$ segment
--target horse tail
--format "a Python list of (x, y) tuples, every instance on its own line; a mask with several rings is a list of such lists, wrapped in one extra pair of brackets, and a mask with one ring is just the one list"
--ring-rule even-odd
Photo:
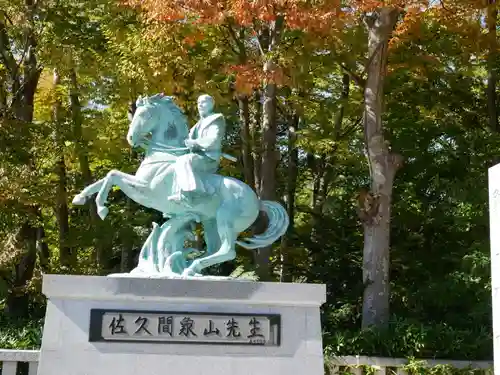
[(287, 212), (281, 204), (271, 201), (261, 201), (262, 209), (266, 214), (268, 218), (268, 229), (263, 233), (249, 238), (245, 238), (241, 241), (236, 241), (237, 244), (247, 249), (256, 249), (268, 246), (273, 243), (286, 233), (289, 225), (289, 218)]

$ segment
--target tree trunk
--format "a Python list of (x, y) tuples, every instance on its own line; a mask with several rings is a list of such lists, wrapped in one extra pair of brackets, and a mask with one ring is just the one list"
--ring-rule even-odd
[(0, 118), (5, 117), (8, 111), (8, 104), (7, 106), (8, 100), (7, 102), (8, 95), (7, 80), (8, 80), (6, 72), (1, 72), (0, 75)]
[(240, 125), (241, 129), (240, 134), (242, 142), (242, 158), (244, 175), (245, 181), (250, 187), (255, 188), (254, 163), (252, 152), (252, 148), (250, 124), (250, 119), (249, 104), (248, 97), (244, 95), (239, 95), (238, 98), (239, 109)]
[[(130, 239), (128, 242), (122, 245), (121, 249), (121, 253), (120, 272), (129, 272), (134, 268), (133, 261), (133, 243)], [(137, 108), (135, 90), (132, 90), (131, 96), (131, 100), (129, 101), (128, 116), (131, 122), (135, 114)], [(128, 197), (126, 197), (126, 214), (133, 216), (133, 201)], [(129, 154), (129, 160), (132, 164), (136, 158), (137, 158), (138, 154), (136, 150), (132, 148)], [(136, 85), (132, 84), (131, 86), (133, 87)]]
[(319, 194), (321, 182), (322, 175), (324, 171), (324, 168), (322, 168), (323, 162), (323, 157), (319, 158), (315, 155), (309, 151), (306, 156), (307, 167), (311, 170), (312, 178), (312, 186), (311, 203), (311, 207), (314, 212), (317, 206), (317, 202), (319, 198)]
[(254, 103), (255, 107), (254, 111), (254, 115), (251, 134), (254, 151), (253, 155), (254, 177), (254, 187), (256, 192), (260, 192), (261, 178), (261, 166), (262, 162), (261, 155), (261, 143), (260, 139), (262, 115), (261, 94), (258, 90), (254, 94)]
[(79, 87), (76, 73), (73, 68), (70, 73), (70, 80), (71, 84), (70, 89), (70, 102), (72, 119), (74, 140), (76, 147), (77, 157), (79, 162), (80, 168), (84, 183), (88, 184), (92, 183), (92, 177), (87, 154), (86, 150), (88, 146), (84, 139), (83, 140), (82, 129), (83, 121), (81, 111), (81, 106), (79, 96)]
[(60, 76), (57, 70), (54, 68), (53, 77), (53, 86), (55, 96), (53, 106), (53, 123), (54, 127), (53, 131), (54, 149), (57, 156), (55, 168), (55, 172), (57, 176), (56, 197), (56, 205), (55, 210), (59, 233), (59, 253), (61, 266), (66, 269), (66, 273), (74, 264), (77, 259), (73, 259), (73, 253), (71, 248), (68, 244), (69, 234), (69, 215), (67, 199), (67, 178), (64, 151), (65, 132), (63, 128), (62, 113), (62, 102), (58, 90), (60, 83)]
[[(322, 223), (321, 219), (323, 212), (324, 204), (328, 196), (329, 189), (334, 175), (335, 153), (335, 147), (328, 152), (324, 154), (318, 159), (313, 155), (309, 153), (309, 165), (313, 172), (314, 179), (313, 182), (312, 207), (313, 217), (313, 226), (311, 234), (312, 242), (318, 244), (322, 241), (317, 237), (317, 233), (321, 231), (321, 227)], [(349, 97), (350, 85), (350, 76), (344, 73), (342, 82), (343, 82), (339, 108), (335, 116), (334, 123), (334, 138), (336, 142), (341, 141), (341, 133), (346, 104)]]
[(288, 250), (289, 237), (294, 231), (295, 198), (297, 184), (298, 170), (298, 150), (296, 146), (297, 135), (297, 131), (299, 127), (300, 118), (297, 113), (295, 113), (290, 124), (288, 134), (288, 157), (287, 190), (286, 198), (287, 212), (290, 222), (287, 232), (282, 238), (280, 248), (280, 282), (292, 282), (292, 276), (288, 268), (289, 263)]
[(350, 82), (351, 80), (349, 74), (343, 74), (342, 85), (342, 90), (340, 100), (340, 104), (339, 109), (335, 117), (334, 127), (335, 131), (335, 140), (339, 142), (341, 134), (343, 119), (344, 119), (345, 109), (349, 97), (350, 89)]
[(38, 229), (29, 222), (31, 221), (26, 221), (22, 226), (19, 231), (16, 239), (16, 243), (23, 253), (18, 264), (15, 265), (14, 272), (14, 279), (12, 287), (7, 294), (5, 306), (5, 313), (10, 316), (19, 318), (28, 316), (29, 306), (29, 296), (26, 292), (26, 285), (33, 277), (37, 254), (37, 235)]
[[(24, 31), (25, 51), (18, 51), (20, 56), (24, 56), (24, 63), (20, 66), (15, 59), (10, 37), (7, 32), (3, 19), (0, 18), (0, 61), (8, 71), (9, 81), (8, 85), (12, 94), (12, 99), (9, 112), (18, 120), (25, 123), (31, 123), (33, 119), (34, 97), (41, 71), (37, 63), (36, 52), (37, 43), (34, 30), (32, 26), (34, 22), (34, 6), (32, 0), (25, 0), (26, 21)], [(21, 214), (26, 217), (26, 221), (21, 225), (16, 241), (16, 246), (23, 252), (15, 269), (13, 284), (13, 289), (8, 292), (5, 307), (6, 312), (19, 317), (26, 314), (29, 300), (25, 289), (27, 284), (33, 276), (33, 271), (35, 267), (38, 235), (42, 227), (36, 224), (38, 207), (34, 206), (27, 206)], [(31, 157), (27, 168), (31, 171), (36, 171), (35, 159)]]
[[(80, 168), (80, 172), (82, 176), (84, 185), (89, 185), (93, 182), (90, 167), (87, 150), (88, 146), (87, 142), (84, 140), (82, 132), (83, 118), (81, 111), (81, 106), (79, 94), (79, 88), (77, 75), (75, 69), (70, 70), (70, 90), (69, 90), (73, 137), (78, 160)], [(94, 246), (94, 260), (97, 266), (98, 266), (104, 263), (103, 257), (106, 251), (106, 247), (98, 234), (93, 238)], [(97, 229), (101, 226), (101, 222), (97, 214), (97, 209), (94, 199), (89, 199), (89, 211), (90, 223), (93, 228)]]
[[(311, 154), (308, 155), (308, 164), (312, 171), (314, 177), (313, 184), (312, 204), (311, 205), (313, 215), (312, 219), (311, 242), (315, 245), (310, 255), (310, 267), (313, 268), (316, 266), (316, 252), (321, 251), (322, 238), (318, 235), (322, 230), (322, 218), (324, 206), (327, 199), (331, 183), (334, 176), (335, 154), (336, 149), (332, 149), (327, 153), (318, 158)], [(350, 76), (344, 73), (342, 81), (342, 91), (340, 97), (340, 104), (334, 120), (334, 138), (336, 142), (340, 141), (345, 108), (349, 97), (350, 87)]]
[[(276, 173), (277, 163), (276, 138), (277, 134), (276, 113), (277, 100), (276, 99), (276, 84), (270, 83), (265, 86), (264, 95), (262, 129), (262, 146), (261, 169), (261, 174), (259, 196), (261, 200), (275, 200), (276, 196)], [(257, 270), (260, 280), (264, 281), (269, 280), (270, 276), (269, 261), (271, 254), (271, 247), (260, 248), (256, 253)]]
[(262, 132), (262, 150), (261, 173), (261, 182), (259, 195), (262, 200), (274, 200), (276, 197), (276, 170), (278, 160), (276, 146), (277, 131), (276, 114), (277, 107), (276, 90), (276, 86), (273, 82), (266, 85), (264, 93)]
[(312, 217), (312, 225), (310, 237), (311, 241), (314, 245), (309, 254), (310, 268), (314, 269), (316, 265), (316, 258), (317, 253), (322, 251), (322, 242), (320, 233), (322, 233), (323, 223), (323, 211), (330, 185), (332, 174), (332, 166), (331, 162), (332, 156), (329, 154), (324, 154), (318, 158), (311, 154), (309, 154), (308, 164), (312, 171), (313, 176), (313, 186), (311, 207)]
[(486, 21), (488, 28), (488, 41), (489, 49), (487, 57), (487, 69), (488, 73), (487, 84), (487, 102), (489, 122), (490, 129), (495, 132), (500, 132), (498, 121), (497, 98), (496, 92), (497, 78), (497, 51), (498, 47), (497, 38), (497, 25), (498, 11), (496, 5), (496, 0), (488, 0), (487, 17)]
[[(38, 227), (36, 242), (37, 240), (37, 249), (41, 271), (44, 273), (49, 273), (50, 255), (50, 251), (48, 246), (46, 242), (46, 235), (45, 231), (43, 227)], [(40, 216), (41, 219), (41, 215)]]
[(364, 132), (371, 182), (371, 191), (364, 200), (362, 210), (365, 214), (363, 222), (364, 228), (363, 273), (364, 291), (362, 317), (362, 327), (374, 326), (385, 327), (388, 323), (390, 314), (389, 305), (390, 292), (389, 277), (390, 223), (392, 193), (394, 176), (402, 161), (401, 157), (390, 152), (388, 144), (384, 138), (382, 121), (384, 80), (387, 70), (388, 41), (399, 16), (399, 11), (390, 7), (385, 7), (365, 19), (368, 32), (368, 41), (369, 63), (367, 67), (367, 78), (364, 90)]
[[(267, 78), (264, 87), (264, 91), (262, 121), (262, 152), (259, 196), (261, 200), (276, 200), (276, 173), (278, 162), (278, 151), (276, 150), (277, 132), (277, 86), (273, 78)], [(269, 262), (271, 254), (271, 246), (259, 249), (257, 253), (257, 270), (260, 280), (269, 280), (271, 276), (269, 266)], [(283, 16), (279, 16), (271, 24), (267, 30), (269, 38), (266, 48), (271, 53), (275, 51), (279, 43), (284, 20)], [(273, 59), (265, 60), (263, 68), (264, 72), (270, 76), (274, 75), (276, 68), (276, 63)]]

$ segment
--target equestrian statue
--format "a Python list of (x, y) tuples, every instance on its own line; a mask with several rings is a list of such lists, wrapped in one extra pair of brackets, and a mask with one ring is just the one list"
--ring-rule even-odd
[[(108, 194), (113, 186), (119, 187), (126, 195), (139, 204), (159, 211), (168, 219), (161, 227), (154, 222), (152, 231), (142, 247), (137, 267), (126, 275), (144, 277), (203, 277), (202, 269), (234, 259), (236, 255), (235, 244), (251, 250), (269, 246), (285, 234), (289, 224), (289, 219), (286, 210), (277, 202), (261, 200), (249, 186), (237, 179), (217, 174), (221, 158), (237, 160), (221, 151), (226, 126), (223, 114), (214, 113), (214, 99), (208, 95), (201, 95), (198, 100), (199, 121), (189, 130), (187, 118), (171, 97), (158, 94), (150, 97), (139, 98), (136, 103), (137, 108), (131, 120), (127, 136), (128, 143), (133, 147), (144, 147), (145, 156), (134, 176), (113, 169), (103, 178), (88, 186), (73, 198), (73, 205), (83, 205), (94, 193), (98, 215), (104, 220), (110, 210), (106, 207)], [(198, 250), (184, 246), (186, 241), (193, 238), (193, 226), (197, 221), (203, 225), (206, 250), (202, 256), (189, 260), (188, 255)], [(261, 210), (268, 216), (268, 228), (264, 233), (240, 240), (238, 235), (248, 229), (256, 220)]]

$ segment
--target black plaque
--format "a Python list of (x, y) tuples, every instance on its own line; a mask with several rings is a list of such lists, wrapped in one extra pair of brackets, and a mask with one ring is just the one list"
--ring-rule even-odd
[(89, 342), (132, 342), (174, 344), (242, 345), (261, 346), (280, 346), (281, 336), (281, 316), (276, 314), (260, 314), (188, 312), (99, 309), (91, 309), (90, 314)]

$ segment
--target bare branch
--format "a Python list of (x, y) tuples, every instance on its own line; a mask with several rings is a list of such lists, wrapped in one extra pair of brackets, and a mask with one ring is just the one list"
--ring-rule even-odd
[(16, 77), (17, 73), (17, 65), (12, 53), (10, 45), (9, 39), (5, 25), (1, 20), (0, 23), (0, 56), (6, 67), (10, 73), (12, 78)]
[(260, 39), (259, 34), (255, 20), (254, 20), (252, 28), (256, 35), (256, 39), (259, 50), (262, 56), (265, 56), (265, 53)]
[(363, 78), (359, 75), (351, 70), (346, 66), (344, 64), (340, 64), (340, 66), (351, 78), (360, 88), (364, 89), (365, 87), (366, 82), (364, 78)]
[(274, 49), (279, 43), (281, 38), (280, 38), (282, 31), (282, 30), (284, 23), (284, 15), (280, 15), (276, 17), (276, 18), (272, 23), (271, 29), (270, 50)]
[(445, 6), (444, 0), (439, 0), (441, 6), (445, 11), (450, 12), (452, 11), (446, 7), (448, 6)]
[(1, 10), (1, 11), (4, 15), (5, 19), (13, 26), (14, 24), (12, 20), (8, 14), (5, 10)]
[(361, 125), (363, 118), (361, 115), (355, 122), (345, 129), (345, 131), (341, 134), (340, 139), (345, 139), (351, 134), (355, 132), (358, 128), (361, 129), (360, 125)]
[(28, 49), (30, 48), (29, 44), (30, 40), (31, 39), (29, 35), (26, 35), (26, 42), (25, 42), (22, 55), (16, 66), (16, 69), (14, 70), (18, 71), (24, 61), (27, 54)]
[(233, 40), (236, 44), (238, 47), (239, 52), (238, 53), (239, 56), (242, 61), (240, 62), (245, 62), (246, 60), (246, 49), (244, 44), (241, 39), (242, 38), (238, 36), (235, 31), (231, 24), (232, 23), (229, 23), (225, 25), (229, 32)]
[[(239, 50), (237, 50), (233, 44), (230, 39), (232, 39), (231, 35), (223, 30), (221, 31), (225, 34), (225, 38), (229, 46), (234, 53), (239, 56)], [(224, 25), (224, 29), (228, 29), (226, 25)]]
[(22, 85), (20, 85), (18, 89), (12, 94), (13, 98), (17, 98), (20, 93), (21, 95), (21, 93), (30, 82), (30, 79), (37, 75), (40, 75), (44, 68), (44, 66), (42, 65), (38, 65), (35, 69), (31, 71), (31, 77), (26, 77), (23, 81)]

